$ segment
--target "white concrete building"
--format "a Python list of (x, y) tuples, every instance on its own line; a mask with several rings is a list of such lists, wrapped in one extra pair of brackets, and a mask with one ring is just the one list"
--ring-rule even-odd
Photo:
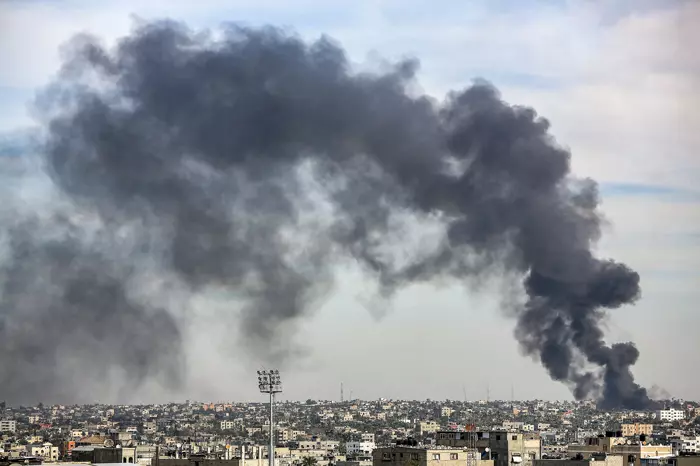
[(684, 437), (671, 438), (669, 440), (671, 444), (674, 456), (682, 453), (698, 453), (700, 444), (700, 437), (692, 437), (682, 436)]
[(354, 441), (356, 442), (346, 442), (346, 454), (349, 456), (370, 456), (376, 447), (375, 442), (367, 442), (359, 441), (361, 442)]
[(236, 428), (236, 427), (238, 423), (232, 420), (223, 420), (225, 421), (221, 421), (220, 426), (221, 430), (230, 430)]
[(16, 430), (16, 421), (14, 420), (0, 420), (0, 432), (15, 432)]
[(682, 420), (685, 418), (685, 412), (681, 410), (678, 410), (671, 408), (657, 411), (657, 418), (661, 421), (668, 421), (670, 422)]
[(47, 461), (51, 461), (53, 462), (58, 461), (59, 451), (58, 447), (54, 446), (50, 443), (46, 442), (48, 443), (40, 444), (29, 445), (26, 447), (27, 453), (31, 456), (40, 457), (45, 459)]
[(518, 431), (522, 430), (524, 424), (523, 422), (515, 421), (504, 421), (502, 425), (503, 429), (507, 431)]

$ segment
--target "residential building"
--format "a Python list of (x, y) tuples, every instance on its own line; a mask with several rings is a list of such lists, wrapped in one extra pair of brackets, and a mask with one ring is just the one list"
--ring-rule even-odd
[(506, 421), (502, 423), (502, 425), (503, 429), (507, 431), (520, 431), (525, 423), (522, 422)]
[(233, 420), (223, 420), (225, 421), (221, 421), (220, 426), (221, 430), (230, 430), (235, 429), (240, 423)]
[(472, 457), (479, 466), (493, 466), (493, 461), (481, 460), (475, 451), (469, 452), (462, 448), (436, 448), (432, 449), (403, 446), (387, 447), (375, 449), (373, 453), (373, 466), (463, 466), (467, 463), (468, 455), (472, 455)]
[(440, 427), (438, 423), (435, 421), (425, 421), (419, 423), (419, 430), (421, 434), (432, 433), (434, 433), (438, 431)]
[(670, 422), (682, 420), (685, 418), (685, 413), (683, 410), (679, 410), (672, 408), (666, 409), (657, 411), (657, 418), (661, 421), (666, 421)]
[(289, 441), (291, 436), (291, 430), (289, 429), (278, 429), (275, 431), (276, 439), (277, 443), (285, 443)]
[(625, 466), (624, 457), (617, 455), (611, 455), (599, 454), (592, 458), (584, 460), (578, 459), (539, 459), (534, 461), (533, 466)]
[(698, 448), (700, 444), (700, 437), (692, 436), (680, 436), (678, 437), (670, 438), (669, 441), (671, 444), (673, 452), (676, 455), (684, 453), (698, 453)]
[(362, 433), (360, 437), (362, 442), (368, 442), (375, 443), (375, 434), (371, 433)]
[(357, 460), (336, 461), (335, 466), (373, 466), (373, 462), (371, 458), (367, 459), (362, 458)]
[(622, 424), (621, 426), (622, 436), (627, 437), (633, 437), (641, 435), (644, 435), (648, 437), (652, 435), (653, 428), (652, 424), (636, 424)]
[(58, 461), (59, 455), (59, 451), (58, 447), (54, 446), (49, 442), (41, 444), (33, 444), (27, 445), (26, 449), (29, 456), (40, 457), (47, 461), (53, 462)]
[(568, 447), (568, 454), (572, 456), (579, 454), (585, 459), (589, 459), (595, 454), (604, 453), (612, 455), (620, 455), (627, 458), (627, 463), (633, 463), (637, 466), (649, 465), (662, 458), (667, 458), (672, 456), (672, 449), (671, 445), (656, 445), (643, 442), (628, 443), (628, 440), (620, 436), (614, 436), (609, 432), (606, 437), (602, 437), (588, 438), (583, 444), (570, 444)]
[(0, 432), (15, 432), (16, 430), (16, 421), (14, 420), (0, 420)]
[(436, 440), (438, 446), (460, 447), (465, 448), (473, 447), (477, 449), (481, 458), (493, 460), (495, 466), (508, 466), (512, 463), (520, 463), (526, 466), (532, 466), (534, 460), (541, 458), (541, 439), (537, 433), (520, 433), (500, 431), (480, 432), (456, 432), (442, 431), (437, 433)]
[(346, 442), (346, 456), (370, 456), (376, 447), (375, 442), (365, 442), (362, 441), (358, 442)]
[(675, 457), (669, 458), (667, 462), (668, 466), (700, 466), (700, 456), (696, 455), (681, 455)]
[(71, 461), (76, 462), (103, 463), (123, 463), (132, 464), (136, 462), (136, 447), (121, 447), (117, 448), (113, 447), (87, 446), (78, 446), (74, 448), (71, 453)]
[(153, 434), (157, 432), (157, 423), (155, 420), (151, 420), (146, 422), (143, 424), (143, 429), (144, 433), (149, 434)]

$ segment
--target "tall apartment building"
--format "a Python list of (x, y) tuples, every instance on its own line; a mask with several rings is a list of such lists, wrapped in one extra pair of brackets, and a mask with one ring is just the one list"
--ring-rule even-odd
[(646, 435), (648, 437), (652, 435), (653, 428), (653, 424), (621, 424), (622, 437), (630, 437), (642, 435)]
[(0, 420), (0, 432), (15, 432), (16, 430), (16, 421), (14, 420)]
[(666, 421), (671, 422), (685, 419), (685, 412), (682, 410), (678, 410), (671, 408), (657, 411), (656, 416), (660, 421)]

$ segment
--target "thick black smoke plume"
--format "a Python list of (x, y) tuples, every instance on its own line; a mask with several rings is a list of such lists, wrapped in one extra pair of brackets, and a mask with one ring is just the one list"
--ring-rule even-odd
[[(570, 154), (548, 135), (549, 123), (529, 108), (506, 105), (492, 86), (482, 81), (439, 102), (410, 92), (417, 64), (401, 62), (385, 74), (353, 74), (341, 48), (326, 38), (310, 44), (273, 28), (253, 29), (231, 26), (216, 38), (168, 21), (141, 25), (112, 51), (87, 36), (73, 41), (63, 72), (38, 103), (46, 121), (45, 170), (74, 214), (58, 219), (15, 209), (15, 219), (7, 230), (0, 322), (3, 349), (0, 370), (0, 398), (19, 399), (48, 392), (57, 396), (74, 388), (74, 380), (103, 376), (107, 368), (120, 368), (129, 383), (146, 379), (174, 385), (182, 367), (177, 315), (161, 310), (144, 268), (171, 278), (191, 295), (226, 289), (244, 302), (243, 323), (246, 343), (266, 350), (265, 342), (284, 324), (304, 316), (310, 304), (330, 289), (333, 265), (351, 256), (376, 278), (385, 296), (408, 284), (447, 278), (465, 282), (489, 272), (522, 278), (528, 301), (518, 306), (516, 336), (528, 354), (538, 357), (553, 378), (569, 385), (577, 398), (596, 397), (603, 407), (643, 408), (651, 403), (646, 391), (634, 382), (630, 369), (639, 355), (632, 342), (606, 346), (600, 324), (605, 310), (633, 302), (639, 295), (639, 276), (623, 264), (595, 258), (590, 251), (600, 232), (596, 183), (570, 177)], [(400, 219), (407, 216), (442, 225), (444, 233), (433, 247), (411, 255), (391, 253), (399, 238), (409, 235)], [(267, 358), (283, 358), (285, 347), (268, 349)]]

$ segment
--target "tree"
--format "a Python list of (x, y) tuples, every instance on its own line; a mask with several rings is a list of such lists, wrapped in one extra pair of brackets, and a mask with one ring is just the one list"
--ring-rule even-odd
[(318, 460), (314, 457), (309, 456), (305, 456), (302, 460), (301, 462), (301, 466), (316, 466), (318, 462)]

